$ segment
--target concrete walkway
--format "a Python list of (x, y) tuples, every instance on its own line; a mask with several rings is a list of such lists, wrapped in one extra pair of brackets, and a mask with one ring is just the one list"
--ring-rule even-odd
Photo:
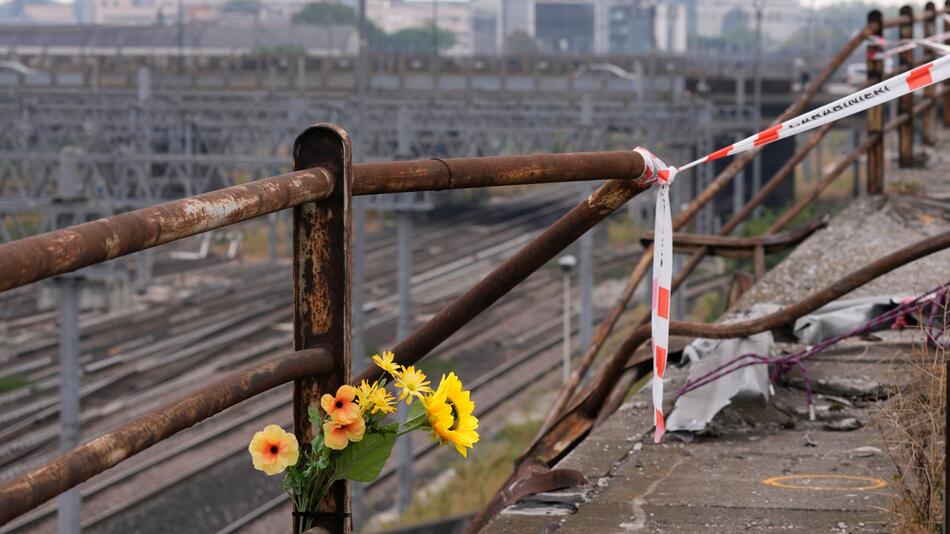
[[(530, 498), (506, 510), (486, 529), (490, 532), (809, 532), (889, 532), (893, 473), (875, 418), (877, 402), (848, 395), (833, 384), (835, 378), (851, 378), (867, 384), (896, 385), (906, 376), (907, 354), (919, 332), (887, 332), (866, 340), (847, 340), (809, 362), (809, 378), (827, 395), (817, 398), (817, 421), (809, 421), (804, 394), (791, 376), (788, 387), (778, 387), (768, 406), (732, 405), (719, 414), (708, 432), (685, 444), (670, 436), (660, 444), (653, 444), (649, 389), (638, 393), (557, 466), (585, 472), (589, 486)], [(950, 157), (950, 145), (945, 141), (929, 152), (928, 169), (915, 170), (888, 169), (887, 182), (915, 195), (898, 195), (892, 190), (887, 197), (856, 199), (823, 230), (813, 235), (741, 299), (737, 311), (756, 303), (786, 304), (797, 301), (850, 271), (902, 246), (950, 229)], [(848, 297), (883, 295), (918, 294), (950, 279), (950, 251), (945, 251), (899, 269), (851, 293)], [(685, 378), (686, 369), (670, 369), (668, 392), (672, 393)], [(829, 429), (851, 417), (860, 427), (846, 431)], [(776, 348), (792, 351), (800, 347), (785, 344)], [(667, 412), (673, 407), (669, 396)]]

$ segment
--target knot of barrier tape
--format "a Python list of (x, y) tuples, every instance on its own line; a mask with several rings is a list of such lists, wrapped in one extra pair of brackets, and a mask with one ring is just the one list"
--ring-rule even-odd
[(636, 181), (641, 184), (654, 184), (667, 185), (673, 182), (677, 171), (676, 167), (667, 165), (649, 150), (642, 147), (636, 147), (633, 151), (638, 153), (643, 157), (644, 163), (644, 171)]

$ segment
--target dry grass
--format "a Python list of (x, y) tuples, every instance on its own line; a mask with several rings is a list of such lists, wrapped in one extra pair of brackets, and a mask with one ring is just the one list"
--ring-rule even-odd
[(942, 512), (944, 456), (945, 409), (947, 376), (946, 372), (947, 348), (935, 348), (922, 344), (912, 350), (912, 372), (908, 386), (893, 389), (889, 400), (881, 405), (878, 419), (888, 454), (895, 467), (894, 488), (898, 491), (892, 507), (895, 530), (899, 532), (940, 532)]
[(608, 246), (614, 249), (622, 249), (636, 243), (642, 233), (642, 229), (637, 226), (626, 214), (611, 218), (607, 222), (607, 240)]
[(478, 444), (470, 454), (467, 461), (453, 455), (441, 471), (447, 476), (434, 488), (418, 492), (407, 510), (399, 519), (377, 525), (372, 530), (409, 526), (420, 522), (476, 512), (489, 501), (511, 472), (514, 461), (530, 442), (540, 425), (540, 419), (528, 422), (506, 425), (495, 435)]
[(919, 181), (904, 179), (894, 179), (886, 182), (885, 186), (888, 193), (894, 194), (902, 196), (922, 197), (926, 196), (926, 189)]

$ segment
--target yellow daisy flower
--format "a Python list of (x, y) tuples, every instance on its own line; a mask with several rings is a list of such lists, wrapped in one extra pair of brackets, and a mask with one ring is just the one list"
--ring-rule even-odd
[(433, 438), (439, 440), (443, 444), (453, 444), (457, 450), (463, 457), (467, 457), (467, 449), (472, 447), (479, 441), (479, 436), (476, 430), (478, 426), (478, 419), (472, 415), (475, 406), (470, 397), (470, 392), (463, 389), (461, 382), (453, 372), (447, 376), (443, 375), (438, 388), (432, 395), (423, 399), (430, 425), (433, 431)]
[(372, 405), (372, 414), (379, 412), (387, 414), (396, 412), (395, 399), (393, 395), (383, 388), (377, 388), (371, 393)]
[(365, 379), (356, 388), (357, 405), (359, 405), (361, 414), (364, 414), (372, 408), (372, 398), (373, 394), (378, 388), (378, 382), (374, 382), (371, 386)]
[(399, 372), (401, 366), (394, 363), (394, 353), (390, 351), (385, 351), (381, 357), (377, 354), (372, 357), (377, 366), (378, 366), (395, 377)]
[(294, 434), (286, 432), (279, 425), (271, 424), (262, 431), (256, 432), (249, 445), (248, 450), (252, 457), (254, 468), (264, 472), (268, 475), (273, 475), (281, 473), (288, 467), (297, 463), (299, 455), (298, 442)]
[(374, 382), (371, 386), (367, 381), (363, 380), (357, 388), (357, 398), (362, 414), (368, 413), (375, 414), (380, 411), (384, 414), (392, 413), (396, 411), (394, 404), (395, 398), (384, 387), (380, 387), (379, 382)]
[(424, 374), (413, 366), (402, 368), (402, 371), (395, 375), (395, 386), (402, 390), (399, 397), (399, 401), (406, 400), (406, 405), (411, 405), (414, 396), (422, 400), (424, 393), (432, 393), (432, 389), (428, 386), (429, 382)]

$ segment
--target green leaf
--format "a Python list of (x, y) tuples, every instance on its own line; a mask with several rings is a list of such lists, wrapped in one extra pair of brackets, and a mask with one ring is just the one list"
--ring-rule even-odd
[(311, 443), (311, 448), (314, 453), (320, 455), (324, 447), (324, 437), (322, 433), (316, 434)]
[(319, 413), (319, 410), (315, 406), (311, 405), (308, 408), (308, 413), (309, 419), (312, 425), (316, 428), (321, 428), (322, 424), (322, 418)]
[(416, 420), (421, 417), (427, 417), (427, 413), (424, 405), (421, 400), (415, 398), (413, 404), (409, 405), (409, 408), (407, 416), (407, 423)]
[(397, 433), (399, 430), (399, 424), (400, 423), (396, 422), (385, 425), (380, 425), (377, 427), (380, 433)]
[(351, 443), (337, 454), (335, 480), (348, 480), (368, 483), (374, 481), (378, 476), (390, 455), (397, 437), (396, 433), (367, 433), (361, 441)]

